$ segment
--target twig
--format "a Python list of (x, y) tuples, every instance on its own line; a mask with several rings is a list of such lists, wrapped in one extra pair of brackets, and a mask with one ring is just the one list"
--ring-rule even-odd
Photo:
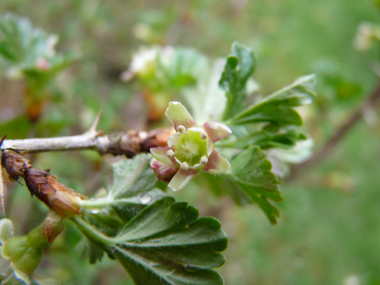
[(137, 154), (143, 152), (149, 152), (151, 147), (161, 146), (165, 146), (168, 138), (175, 130), (171, 128), (167, 128), (157, 129), (149, 132), (132, 130), (125, 132), (121, 132), (115, 135), (105, 135), (101, 136), (101, 133), (95, 130), (99, 121), (100, 114), (99, 114), (90, 130), (80, 135), (63, 137), (47, 138), (39, 138), (15, 140), (4, 140), (3, 143), (2, 149), (9, 149), (20, 152), (36, 153), (40, 152), (57, 151), (87, 150), (91, 149), (97, 151), (101, 154), (105, 154), (108, 153), (116, 155), (124, 155), (128, 157), (132, 157)]
[(110, 140), (109, 142), (108, 136), (97, 136), (97, 132), (87, 132), (81, 135), (64, 137), (46, 138), (41, 138), (14, 140), (5, 140), (3, 143), (3, 149), (10, 149), (15, 150), (21, 152), (38, 153), (39, 152), (56, 151), (77, 150), (92, 149), (96, 150), (102, 153), (106, 152), (110, 145)]
[(290, 181), (294, 179), (299, 176), (304, 171), (318, 163), (326, 157), (333, 149), (350, 129), (358, 122), (367, 108), (372, 107), (379, 101), (380, 97), (380, 81), (372, 93), (363, 103), (360, 107), (355, 110), (341, 126), (337, 129), (335, 133), (325, 144), (320, 150), (316, 152), (307, 160), (300, 164), (296, 165), (292, 168), (291, 173), (284, 181)]
[(1, 151), (2, 145), (6, 137), (6, 135), (1, 139), (0, 144), (0, 189), (1, 207), (3, 218), (5, 215), (5, 209), (4, 192), (4, 182), (2, 174), (2, 149)]

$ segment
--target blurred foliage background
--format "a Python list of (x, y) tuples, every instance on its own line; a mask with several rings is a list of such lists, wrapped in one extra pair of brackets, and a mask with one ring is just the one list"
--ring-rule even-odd
[[(77, 53), (77, 60), (55, 80), (39, 120), (31, 122), (25, 111), (25, 85), (22, 80), (9, 80), (5, 63), (0, 60), (0, 135), (7, 134), (9, 139), (58, 136), (79, 134), (88, 129), (99, 110), (103, 110), (100, 129), (109, 132), (132, 129), (143, 130), (152, 127), (146, 119), (147, 111), (141, 87), (120, 81), (120, 74), (129, 66), (132, 54), (142, 45), (153, 44), (192, 47), (211, 58), (225, 57), (229, 53), (232, 42), (237, 41), (253, 48), (258, 63), (254, 76), (262, 94), (269, 94), (291, 83), (296, 77), (315, 72), (318, 80), (317, 99), (315, 103), (302, 109), (306, 131), (312, 134), (316, 149), (320, 148), (350, 114), (374, 90), (380, 70), (378, 41), (364, 52), (357, 49), (355, 43), (359, 26), (365, 22), (380, 24), (379, 12), (370, 0), (305, 0), (263, 0), (123, 1), (80, 0), (58, 1), (2, 0), (0, 4), (0, 14), (10, 12), (30, 19), (33, 25), (59, 37), (57, 51)], [(280, 205), (281, 217), (278, 225), (272, 227), (260, 209), (254, 206), (238, 207), (227, 197), (215, 197), (194, 183), (185, 191), (173, 194), (178, 200), (187, 200), (200, 209), (202, 215), (211, 215), (221, 220), (223, 227), (230, 239), (225, 265), (219, 269), (227, 284), (343, 284), (347, 285), (380, 284), (380, 222), (380, 177), (380, 127), (378, 118), (379, 106), (372, 106), (336, 147), (322, 162), (282, 185), (284, 200)], [(42, 274), (57, 277), (64, 284), (132, 284), (121, 266), (105, 258), (101, 264), (91, 265), (80, 259), (81, 236), (69, 222), (65, 232), (46, 253), (38, 271)], [(90, 151), (66, 153), (47, 153), (29, 156), (35, 167), (52, 169), (66, 185), (90, 196), (104, 185), (103, 161), (99, 155)], [(15, 222), (17, 234), (25, 234), (42, 220), (47, 211), (45, 206), (30, 197), (25, 187), (7, 181), (6, 206), (7, 216)]]

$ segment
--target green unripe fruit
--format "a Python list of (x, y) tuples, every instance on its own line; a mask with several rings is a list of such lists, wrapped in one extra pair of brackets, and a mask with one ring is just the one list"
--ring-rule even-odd
[(43, 254), (43, 250), (35, 248), (29, 247), (24, 253), (20, 259), (16, 262), (13, 262), (13, 266), (18, 270), (25, 273), (32, 273), (38, 266), (41, 261)]
[(26, 236), (28, 244), (32, 247), (35, 248), (44, 249), (48, 247), (49, 245), (48, 241), (43, 231), (43, 225), (42, 227), (41, 225), (29, 232), (27, 236)]
[(2, 252), (5, 257), (12, 261), (12, 265), (16, 269), (24, 273), (32, 273), (38, 266), (42, 258), (43, 250), (31, 247), (27, 240), (26, 235), (21, 237), (17, 237), (9, 239), (2, 248)]
[(14, 262), (18, 261), (23, 255), (29, 246), (29, 245), (26, 239), (26, 236), (22, 236), (20, 237), (15, 237), (8, 240), (3, 247), (2, 250), (3, 255)]

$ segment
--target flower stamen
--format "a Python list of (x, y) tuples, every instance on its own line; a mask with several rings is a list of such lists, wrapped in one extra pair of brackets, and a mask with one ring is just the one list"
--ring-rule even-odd
[(173, 150), (168, 150), (166, 154), (169, 158), (171, 158), (175, 155)]
[(189, 170), (189, 164), (186, 162), (182, 162), (180, 165), (180, 169), (185, 170), (185, 171)]
[(200, 164), (202, 165), (206, 165), (208, 162), (208, 158), (206, 156), (202, 156), (200, 160)]
[(186, 129), (183, 125), (179, 125), (177, 128), (177, 130), (179, 133), (183, 133), (187, 130)]

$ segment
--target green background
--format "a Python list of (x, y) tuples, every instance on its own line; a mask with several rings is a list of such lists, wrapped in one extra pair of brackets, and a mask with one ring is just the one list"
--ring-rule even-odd
[[(78, 134), (89, 128), (96, 113), (103, 108), (100, 128), (108, 132), (130, 129), (144, 129), (148, 127), (145, 118), (146, 112), (140, 89), (134, 85), (120, 82), (118, 75), (129, 66), (132, 53), (142, 44), (156, 44), (193, 47), (213, 58), (224, 57), (229, 53), (232, 42), (237, 41), (253, 48), (257, 62), (254, 78), (259, 84), (262, 94), (269, 94), (291, 83), (296, 77), (316, 72), (318, 82), (316, 103), (301, 110), (305, 123), (305, 131), (309, 132), (315, 141), (315, 149), (319, 149), (337, 128), (370, 93), (377, 81), (379, 42), (366, 52), (358, 52), (353, 44), (359, 25), (365, 21), (380, 24), (379, 13), (371, 2), (366, 0), (267, 0), (248, 1), (244, 0), (146, 1), (43, 1), (5, 0), (0, 2), (0, 13), (10, 12), (30, 19), (33, 25), (61, 37), (57, 47), (58, 51), (77, 51), (81, 57), (59, 77), (50, 101), (40, 121), (33, 125), (25, 118), (23, 106), (23, 83), (6, 79), (5, 63), (0, 62), (0, 135), (7, 133), (9, 138), (43, 137)], [(283, 183), (281, 188), (285, 199), (279, 205), (281, 216), (278, 225), (272, 227), (257, 206), (237, 207), (228, 197), (216, 198), (209, 192), (194, 184), (182, 192), (173, 194), (177, 200), (187, 200), (200, 209), (202, 215), (210, 215), (220, 219), (230, 241), (226, 253), (227, 263), (218, 270), (225, 279), (225, 284), (380, 284), (380, 174), (380, 131), (377, 106), (372, 106), (363, 120), (353, 127), (332, 152), (319, 164), (302, 173), (292, 181)], [(37, 272), (56, 277), (66, 284), (132, 284), (119, 264), (104, 257), (102, 264), (90, 265), (79, 257), (80, 235), (74, 226), (68, 222), (66, 230), (46, 253)], [(48, 153), (31, 156), (34, 165), (43, 169), (51, 168), (53, 174), (60, 175), (60, 181), (86, 195), (91, 195), (103, 185), (104, 176), (102, 168), (104, 161), (95, 153), (88, 151), (68, 153)], [(14, 220), (17, 234), (25, 234), (42, 220), (46, 212), (45, 206), (31, 198), (26, 188), (16, 184), (7, 183), (7, 216)], [(142, 40), (136, 37), (136, 25), (149, 26), (150, 34)]]

